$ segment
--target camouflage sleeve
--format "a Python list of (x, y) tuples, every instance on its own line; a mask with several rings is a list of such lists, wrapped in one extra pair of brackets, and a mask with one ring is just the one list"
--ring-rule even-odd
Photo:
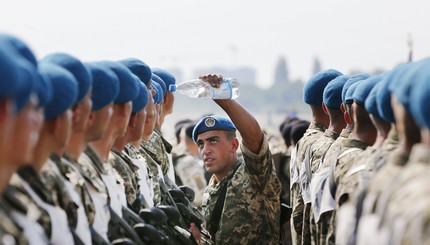
[(125, 192), (128, 205), (132, 206), (135, 201), (137, 196), (138, 186), (137, 186), (134, 178), (134, 174), (127, 164), (122, 160), (120, 156), (114, 154), (115, 156), (115, 161), (112, 162), (113, 167), (115, 168), (123, 180), (124, 182)]
[(268, 142), (266, 137), (264, 137), (260, 150), (261, 151), (257, 154), (256, 154), (250, 151), (245, 145), (241, 144), (241, 149), (246, 164), (251, 173), (257, 175), (263, 175), (268, 172), (267, 171), (270, 165), (271, 167), (272, 165), (272, 156), (269, 147)]

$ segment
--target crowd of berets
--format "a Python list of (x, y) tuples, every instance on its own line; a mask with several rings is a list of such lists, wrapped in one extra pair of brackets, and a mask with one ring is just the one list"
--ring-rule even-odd
[[(284, 170), (283, 191), (289, 190), (289, 200), (292, 210), (290, 228), (286, 227), (289, 241), (293, 244), (430, 244), (429, 218), (430, 202), (429, 188), (430, 184), (430, 112), (427, 101), (430, 96), (430, 58), (417, 61), (401, 64), (385, 72), (375, 75), (361, 74), (345, 75), (335, 69), (329, 69), (313, 75), (306, 83), (303, 91), (305, 103), (309, 105), (312, 112), (311, 122), (289, 117), (279, 128), (287, 144), (286, 156), (280, 164)], [(293, 129), (304, 123), (309, 126), (301, 139), (297, 142), (290, 137)]]
[[(183, 174), (181, 182), (172, 160), (172, 155), (190, 154), (190, 149), (173, 150), (179, 143), (170, 144), (163, 136), (161, 128), (165, 117), (173, 111), (175, 77), (165, 69), (150, 67), (141, 60), (133, 57), (114, 61), (97, 61), (85, 62), (67, 53), (53, 53), (38, 59), (24, 41), (14, 36), (2, 34), (0, 38), (0, 165), (2, 195), (0, 199), (0, 244), (213, 244), (199, 208), (200, 196), (207, 181), (203, 169), (191, 171), (188, 165), (183, 172), (202, 175), (196, 178)], [(282, 244), (428, 244), (430, 240), (430, 185), (428, 164), (430, 160), (430, 112), (426, 105), (430, 94), (430, 59), (419, 61), (401, 64), (388, 71), (375, 75), (363, 74), (345, 75), (334, 69), (321, 71), (308, 79), (303, 90), (304, 102), (310, 106), (312, 117), (309, 121), (292, 116), (286, 118), (276, 133), (266, 132), (279, 179), (282, 184), (282, 197), (291, 208), (291, 219), (282, 226)], [(190, 138), (194, 123), (188, 121), (176, 129), (178, 138), (181, 131)], [(201, 179), (200, 183), (191, 183), (188, 179)], [(198, 227), (199, 234), (194, 233), (190, 226)]]

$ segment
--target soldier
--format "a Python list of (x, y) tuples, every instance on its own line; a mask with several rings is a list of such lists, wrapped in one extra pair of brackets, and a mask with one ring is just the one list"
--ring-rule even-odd
[[(206, 169), (213, 174), (210, 182), (204, 194), (202, 206), (207, 227), (211, 234), (216, 244), (275, 244), (279, 243), (280, 192), (281, 188), (272, 160), (267, 141), (257, 121), (249, 112), (234, 100), (214, 100), (229, 116), (231, 120), (217, 116), (208, 116), (203, 118), (198, 122), (193, 131), (193, 139), (199, 147), (199, 154), (204, 161)], [(222, 75), (208, 75), (199, 77), (215, 87), (219, 87), (222, 80)], [(242, 147), (243, 158), (237, 158), (236, 151), (240, 145), (235, 136), (236, 126), (243, 141)], [(265, 212), (260, 212), (256, 210), (265, 210)]]
[(41, 180), (40, 174), (41, 170), (45, 164), (50, 164), (48, 159), (51, 154), (61, 155), (61, 152), (67, 143), (70, 137), (71, 127), (71, 119), (72, 113), (70, 109), (76, 100), (78, 89), (77, 82), (71, 73), (61, 67), (51, 64), (40, 62), (39, 67), (41, 73), (48, 78), (52, 86), (52, 97), (48, 104), (45, 106), (44, 115), (45, 120), (41, 130), (39, 139), (34, 151), (34, 155), (30, 165), (23, 166), (17, 171), (17, 175), (11, 180), (11, 185), (20, 189), (33, 200), (42, 211), (48, 214), (44, 220), (40, 221), (51, 243), (56, 244), (66, 243), (73, 244), (74, 240), (69, 228), (65, 211), (60, 208), (58, 204), (60, 201), (57, 196), (53, 195)]
[[(86, 209), (88, 213), (94, 212), (94, 207), (88, 191), (85, 187), (85, 180), (76, 167), (68, 160), (61, 157), (64, 155), (75, 154), (75, 159), (80, 155), (75, 152), (78, 140), (86, 128), (91, 110), (92, 104), (90, 96), (91, 96), (92, 77), (90, 71), (77, 58), (65, 53), (52, 53), (42, 59), (42, 62), (46, 62), (58, 65), (68, 70), (75, 78), (79, 86), (77, 98), (72, 108), (72, 130), (69, 141), (65, 148), (58, 154), (51, 155), (50, 160), (43, 167), (41, 171), (41, 179), (49, 191), (55, 195), (57, 200), (57, 204), (65, 211), (68, 217), (68, 222), (77, 244), (79, 239), (81, 243), (87, 244), (91, 243), (91, 235)], [(94, 216), (89, 214), (88, 216)]]
[[(428, 244), (430, 238), (428, 232), (429, 208), (429, 183), (428, 178), (429, 170), (430, 122), (426, 102), (429, 96), (430, 92), (428, 80), (429, 79), (428, 64), (429, 60), (427, 59), (426, 64), (421, 66), (410, 79), (413, 79), (414, 86), (411, 89), (409, 101), (410, 112), (421, 129), (421, 142), (414, 145), (411, 151), (408, 163), (403, 171), (401, 180), (404, 184), (397, 190), (393, 194), (388, 203), (386, 219), (385, 223), (390, 226), (390, 234), (403, 244)], [(392, 224), (387, 223), (392, 221)], [(394, 201), (399, 203), (392, 203)]]
[[(357, 243), (364, 244), (375, 242), (369, 240), (369, 235), (373, 235), (376, 230), (377, 223), (379, 219), (377, 211), (378, 204), (380, 197), (387, 187), (392, 185), (391, 181), (402, 169), (408, 159), (410, 150), (413, 144), (420, 141), (415, 137), (419, 136), (419, 130), (410, 115), (402, 104), (397, 102), (397, 96), (401, 93), (400, 86), (404, 81), (404, 76), (411, 67), (411, 64), (397, 66), (386, 76), (387, 82), (383, 81), (384, 85), (389, 83), (391, 86), (382, 86), (380, 90), (391, 90), (391, 107), (394, 112), (394, 116), (399, 139), (399, 148), (392, 152), (388, 159), (387, 163), (381, 167), (375, 166), (375, 172), (368, 184), (366, 190), (363, 194), (364, 198), (362, 206), (361, 217), (359, 221), (357, 235)], [(409, 131), (407, 134), (405, 130)]]
[[(125, 134), (131, 113), (132, 106), (132, 102), (138, 95), (138, 78), (132, 74), (129, 69), (118, 62), (110, 61), (101, 61), (96, 63), (103, 67), (112, 71), (118, 79), (119, 83), (119, 92), (114, 101), (112, 115), (108, 123), (106, 131), (99, 140), (90, 142), (88, 147), (85, 152), (88, 158), (82, 158), (82, 164), (86, 165), (91, 164), (96, 171), (106, 188), (110, 203), (110, 211), (111, 217), (109, 225), (108, 235), (110, 241), (126, 237), (136, 243), (142, 243), (142, 242), (132, 227), (123, 220), (123, 209), (127, 209), (127, 200), (125, 191), (124, 182), (120, 175), (112, 165), (118, 164), (111, 150), (116, 138), (121, 137)], [(81, 162), (81, 158), (78, 160)]]
[(194, 126), (195, 128), (196, 123), (188, 123), (183, 126), (181, 133), (183, 139), (180, 144), (183, 149), (181, 153), (175, 153), (178, 155), (175, 159), (175, 173), (180, 177), (182, 184), (189, 187), (194, 190), (195, 194), (195, 198), (193, 202), (195, 206), (200, 208), (204, 191), (204, 190), (207, 185), (205, 177), (205, 173), (202, 159), (198, 155), (198, 149), (192, 138), (192, 133)]
[[(141, 166), (135, 164), (131, 158), (124, 152), (125, 145), (141, 138), (146, 117), (146, 113), (145, 108), (148, 102), (149, 94), (145, 85), (136, 77), (139, 90), (139, 94), (132, 102), (132, 109), (130, 119), (124, 136), (119, 137), (116, 139), (112, 148), (112, 152), (116, 160), (113, 165), (113, 166), (121, 176), (124, 182), (125, 191), (127, 200), (127, 205), (137, 213), (139, 212), (142, 207), (145, 207), (143, 194), (141, 194), (140, 185), (141, 180), (139, 174), (139, 169)], [(145, 179), (146, 175), (141, 177)]]
[[(364, 210), (364, 214), (375, 213), (380, 219), (384, 218), (390, 196), (407, 181), (407, 177), (404, 177), (404, 169), (407, 162), (413, 145), (420, 142), (420, 131), (413, 118), (410, 113), (410, 92), (415, 82), (413, 75), (420, 67), (418, 62), (409, 64), (404, 69), (401, 76), (396, 77), (398, 81), (392, 89), (392, 105), (396, 122), (396, 126), (399, 133), (399, 138), (401, 142), (397, 151), (391, 155), (386, 165), (379, 170), (369, 184), (368, 192), (363, 207), (365, 208), (369, 207), (368, 205), (373, 204), (373, 210)], [(372, 227), (367, 220), (362, 218), (360, 221), (358, 243), (367, 242), (363, 235), (370, 234), (367, 232), (374, 232), (380, 230), (381, 232), (375, 237), (381, 239), (376, 241), (386, 242), (388, 238), (385, 231), (386, 227), (377, 226), (380, 228), (373, 231), (367, 230)], [(403, 177), (406, 181), (401, 181)], [(420, 168), (412, 168), (416, 170)], [(377, 188), (375, 184), (379, 185)]]
[(93, 63), (84, 63), (89, 69), (93, 78), (93, 86), (91, 98), (93, 105), (87, 127), (80, 138), (76, 135), (76, 145), (70, 150), (66, 156), (74, 166), (78, 167), (85, 180), (85, 185), (89, 192), (95, 208), (94, 214), (87, 212), (91, 210), (86, 209), (89, 223), (95, 231), (92, 236), (94, 244), (98, 234), (102, 240), (108, 242), (108, 225), (110, 218), (108, 192), (100, 176), (94, 166), (90, 164), (90, 160), (87, 154), (83, 152), (87, 147), (88, 142), (99, 140), (104, 134), (106, 130), (112, 114), (112, 103), (118, 95), (119, 91), (119, 83), (118, 79), (114, 73), (108, 69)]
[(342, 74), (338, 71), (331, 69), (315, 74), (309, 79), (304, 88), (304, 102), (308, 104), (312, 111), (312, 122), (302, 139), (298, 143), (295, 148), (293, 154), (295, 155), (291, 159), (290, 167), (291, 177), (291, 197), (292, 217), (291, 221), (293, 226), (292, 233), (293, 237), (296, 237), (292, 244), (310, 244), (310, 230), (303, 230), (304, 221), (309, 224), (308, 220), (304, 218), (303, 214), (304, 210), (304, 204), (310, 202), (310, 191), (309, 187), (310, 171), (307, 171), (305, 163), (304, 165), (305, 154), (309, 146), (319, 138), (322, 136), (325, 130), (329, 125), (329, 120), (328, 116), (321, 107), (323, 100), (323, 91), (326, 85), (333, 79)]
[(133, 72), (132, 73), (136, 75), (148, 90), (148, 103), (144, 110), (146, 115), (141, 136), (137, 139), (132, 142), (128, 143), (125, 147), (125, 151), (132, 160), (139, 168), (138, 170), (140, 191), (144, 198), (142, 205), (146, 208), (150, 208), (154, 206), (153, 176), (150, 174), (148, 165), (144, 155), (141, 154), (140, 147), (141, 143), (144, 132), (148, 131), (154, 121), (153, 118), (155, 117), (154, 102), (153, 97), (155, 92), (151, 85), (151, 80), (152, 72), (149, 66), (142, 61), (133, 57), (128, 59), (122, 60), (120, 62)]
[(342, 75), (335, 78), (327, 84), (323, 92), (323, 100), (322, 107), (325, 113), (329, 116), (330, 122), (329, 126), (325, 131), (322, 137), (312, 144), (307, 151), (304, 164), (307, 164), (312, 174), (312, 178), (310, 183), (311, 187), (311, 203), (305, 203), (304, 212), (304, 217), (309, 220), (309, 227), (303, 227), (303, 230), (310, 229), (313, 243), (318, 244), (320, 239), (319, 234), (320, 232), (316, 224), (319, 221), (321, 206), (320, 202), (322, 194), (322, 187), (324, 182), (327, 178), (329, 173), (328, 169), (323, 169), (321, 164), (323, 161), (325, 154), (330, 146), (337, 138), (346, 125), (341, 108), (342, 99), (341, 94), (344, 85), (349, 78), (349, 76)]
[(1, 175), (0, 189), (2, 194), (0, 198), (0, 216), (2, 221), (0, 225), (0, 241), (5, 244), (28, 244), (28, 241), (24, 235), (22, 229), (10, 216), (12, 208), (9, 202), (4, 199), (3, 194), (10, 178), (16, 169), (16, 166), (12, 165), (10, 161), (11, 157), (8, 145), (12, 141), (13, 137), (12, 132), (13, 126), (17, 121), (16, 116), (17, 112), (16, 103), (21, 96), (28, 99), (29, 94), (25, 91), (31, 91), (32, 83), (32, 79), (27, 79), (27, 77), (22, 75), (22, 68), (16, 61), (17, 57), (0, 41), (0, 83), (2, 88), (0, 92), (0, 153), (2, 157), (0, 161)]
[[(349, 138), (339, 137), (340, 141), (333, 143), (323, 159), (322, 168), (329, 168), (330, 172), (324, 184), (321, 200), (321, 233), (320, 237), (325, 237), (324, 233), (327, 232), (326, 238), (325, 242), (330, 244), (334, 243), (335, 222), (334, 209), (340, 206), (336, 190), (336, 186), (338, 186), (345, 170), (356, 155), (350, 153), (363, 150), (369, 145), (362, 140), (371, 141), (375, 139), (371, 139), (375, 129), (370, 127), (369, 126), (370, 121), (362, 103), (367, 95), (367, 93), (357, 93), (362, 96), (356, 98), (362, 102), (353, 103), (354, 99), (353, 95), (355, 95), (362, 82), (354, 82), (347, 90), (344, 97), (347, 105), (344, 105), (345, 111), (345, 121), (349, 124), (353, 131)], [(368, 138), (362, 138), (358, 136), (362, 134), (363, 131), (369, 133)], [(363, 86), (363, 89), (368, 87)], [(371, 123), (370, 126), (374, 127)], [(356, 115), (353, 117), (350, 115)]]

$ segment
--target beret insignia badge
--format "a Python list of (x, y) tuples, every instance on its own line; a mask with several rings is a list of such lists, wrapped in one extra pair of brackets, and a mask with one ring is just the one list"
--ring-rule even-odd
[(214, 118), (210, 117), (205, 120), (205, 125), (210, 128), (214, 126), (216, 122)]

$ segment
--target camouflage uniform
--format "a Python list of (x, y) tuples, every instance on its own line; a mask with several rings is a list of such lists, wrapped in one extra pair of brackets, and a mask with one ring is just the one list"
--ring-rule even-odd
[(233, 168), (238, 169), (232, 171), (218, 183), (215, 183), (215, 179), (213, 176), (205, 192), (202, 205), (204, 215), (208, 230), (212, 230), (209, 223), (215, 205), (220, 194), (222, 187), (226, 185), (227, 190), (222, 214), (220, 219), (219, 228), (217, 232), (213, 238), (216, 244), (279, 244), (279, 235), (280, 199), (281, 186), (277, 177), (268, 145), (266, 137), (258, 155), (251, 152), (242, 144), (241, 149), (244, 157), (238, 158)]
[(153, 201), (155, 206), (162, 204), (162, 195), (159, 182), (160, 180), (160, 175), (164, 176), (161, 167), (152, 157), (148, 148), (145, 147), (149, 144), (147, 143), (142, 143), (145, 141), (142, 141), (141, 148), (141, 153), (143, 156), (147, 164), (148, 168), (148, 172), (152, 178)]
[(97, 233), (101, 235), (104, 239), (108, 240), (108, 224), (110, 220), (110, 216), (109, 207), (110, 200), (107, 189), (100, 175), (100, 172), (105, 173), (103, 166), (97, 162), (93, 164), (92, 159), (97, 157), (94, 151), (89, 147), (88, 147), (86, 151), (82, 153), (78, 160), (79, 167), (86, 181), (86, 186), (90, 193), (91, 197), (94, 202), (95, 212), (94, 220), (89, 224), (92, 224)]
[[(126, 154), (120, 153), (117, 149), (113, 148), (111, 152), (114, 155), (115, 159), (112, 163), (113, 166), (121, 177), (124, 182), (125, 192), (126, 197), (128, 206), (137, 212), (139, 212), (141, 205), (139, 202), (138, 196), (140, 191), (139, 182), (139, 178), (137, 174), (139, 167), (135, 165), (132, 161)], [(138, 200), (138, 202), (135, 201)]]
[(167, 175), (168, 172), (170, 167), (168, 153), (170, 153), (172, 149), (172, 145), (166, 141), (159, 130), (155, 129), (151, 135), (148, 141), (142, 141), (141, 145), (145, 150), (162, 168), (163, 174)]
[[(10, 244), (14, 244), (23, 245), (30, 244), (26, 238), (23, 233), (22, 229), (16, 224), (10, 216), (12, 209), (8, 203), (2, 198), (0, 198), (0, 220), (1, 218), (0, 227), (0, 243), (5, 245)], [(22, 207), (26, 213), (25, 207)]]
[(195, 195), (194, 204), (198, 207), (200, 207), (204, 190), (207, 185), (206, 180), (204, 174), (205, 174), (202, 160), (196, 156), (191, 155), (188, 151), (184, 150), (181, 152), (176, 152), (174, 160), (175, 172), (181, 180), (182, 184), (189, 187), (195, 191)]
[(404, 154), (399, 148), (391, 154), (386, 164), (381, 167), (372, 177), (368, 184), (367, 189), (363, 194), (364, 195), (361, 207), (356, 208), (362, 212), (358, 222), (357, 239), (357, 244), (368, 244), (372, 242), (372, 238), (377, 237), (377, 232), (380, 221), (380, 217), (378, 213), (378, 210), (380, 206), (380, 199), (386, 189), (393, 185), (401, 171), (407, 162), (409, 156)]
[(154, 200), (153, 182), (154, 178), (150, 172), (148, 165), (144, 156), (137, 147), (131, 144), (127, 144), (123, 152), (129, 156), (132, 161), (136, 163), (139, 167), (137, 175), (139, 180), (140, 191), (144, 198), (143, 205), (147, 208), (153, 207), (154, 203), (153, 198)]
[[(309, 153), (310, 154), (309, 159), (310, 167), (312, 174), (316, 173), (321, 166), (324, 157), (327, 151), (333, 142), (338, 138), (339, 134), (331, 130), (326, 129), (322, 137), (316, 141), (310, 146)], [(318, 232), (314, 215), (312, 211), (312, 196), (310, 202), (304, 204), (303, 220), (302, 237), (304, 245), (309, 243), (318, 244), (318, 240), (317, 236)]]
[(387, 137), (384, 141), (383, 145), (382, 146), (378, 151), (378, 153), (376, 153), (374, 162), (375, 166), (373, 168), (369, 165), (369, 169), (373, 171), (374, 168), (376, 172), (377, 171), (386, 163), (388, 159), (390, 154), (398, 147), (399, 143), (398, 133), (396, 128), (393, 126), (389, 132)]
[[(428, 177), (430, 172), (429, 166), (430, 162), (430, 154), (429, 147), (421, 144), (417, 144), (413, 146), (408, 162), (389, 189), (385, 189), (380, 199), (379, 212), (380, 217), (382, 217), (381, 221), (382, 233), (387, 233), (387, 238), (392, 240), (387, 241), (393, 243), (402, 238), (406, 224), (415, 227), (417, 231), (422, 230), (424, 224), (423, 220), (420, 220), (422, 215), (428, 207), (430, 200), (429, 196), (430, 192)], [(414, 241), (412, 234), (407, 234), (407, 240)], [(412, 221), (416, 223), (415, 225), (407, 224)], [(410, 228), (408, 233), (413, 232)]]
[[(304, 201), (302, 196), (304, 187), (302, 185), (303, 182), (310, 183), (307, 181), (302, 179), (302, 173), (306, 175), (304, 170), (303, 163), (307, 149), (318, 139), (323, 136), (325, 130), (324, 126), (315, 122), (312, 122), (302, 138), (298, 142), (292, 156), (290, 164), (290, 169), (291, 183), (290, 181), (291, 198), (290, 198), (292, 210), (292, 217), (291, 222), (294, 229), (292, 229), (292, 235), (295, 240), (292, 244), (302, 244), (303, 213), (304, 211)], [(308, 240), (303, 243), (310, 243), (310, 233), (308, 237), (305, 238)], [(307, 186), (306, 189), (310, 189)]]

